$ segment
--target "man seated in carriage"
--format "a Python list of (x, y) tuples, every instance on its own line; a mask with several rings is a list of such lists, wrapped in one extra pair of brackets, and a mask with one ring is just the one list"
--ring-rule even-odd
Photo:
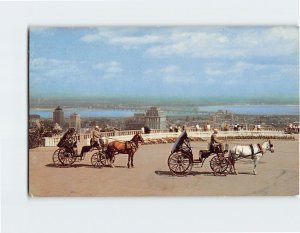
[(215, 151), (216, 146), (218, 149), (219, 147), (219, 151), (217, 152), (223, 152), (224, 147), (223, 142), (222, 140), (219, 140), (217, 135), (218, 133), (218, 129), (214, 129), (214, 131), (212, 135), (211, 134), (210, 150), (211, 151)]
[(92, 147), (96, 147), (99, 151), (101, 145), (102, 148), (104, 145), (104, 143), (101, 137), (100, 130), (99, 126), (95, 126), (95, 128), (92, 132), (92, 137), (90, 143), (90, 144)]
[(88, 152), (94, 147), (98, 149), (99, 150), (102, 148), (100, 147), (104, 147), (104, 143), (101, 137), (100, 132), (100, 128), (97, 126), (95, 126), (95, 128), (92, 132), (92, 136), (90, 142), (90, 146), (83, 146), (81, 150), (80, 157), (82, 157), (83, 159), (84, 154)]

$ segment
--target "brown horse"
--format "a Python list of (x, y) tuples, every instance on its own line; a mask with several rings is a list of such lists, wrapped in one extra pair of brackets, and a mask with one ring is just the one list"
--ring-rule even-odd
[[(128, 168), (133, 167), (134, 167), (133, 162), (133, 156), (134, 154), (137, 150), (139, 146), (139, 142), (145, 143), (140, 133), (138, 133), (129, 141), (113, 141), (108, 144), (107, 149), (107, 154), (110, 159), (111, 162), (114, 155), (117, 154), (121, 153), (122, 154), (128, 154), (128, 161), (127, 166)], [(110, 164), (114, 167), (113, 163)]]

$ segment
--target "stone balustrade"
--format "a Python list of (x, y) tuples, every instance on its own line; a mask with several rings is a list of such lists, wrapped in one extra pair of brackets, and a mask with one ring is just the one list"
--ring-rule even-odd
[[(285, 135), (283, 131), (269, 130), (263, 130), (259, 131), (255, 130), (252, 131), (246, 130), (244, 131), (221, 131), (217, 134), (221, 137), (242, 136), (283, 136)], [(133, 135), (143, 132), (140, 130), (128, 130), (126, 131), (105, 132), (101, 132), (103, 138), (109, 142), (115, 140), (119, 140), (126, 141), (132, 139)], [(150, 134), (142, 134), (144, 139), (152, 139), (167, 138), (171, 138), (178, 137), (181, 132), (170, 132), (167, 130), (151, 130)], [(205, 139), (209, 139), (213, 131), (198, 131), (195, 129), (186, 129), (187, 133), (189, 137), (199, 137)], [(45, 137), (43, 141), (43, 146), (48, 147), (56, 146), (59, 141), (61, 137)], [(80, 134), (77, 139), (84, 145), (89, 145), (91, 137), (91, 134)]]

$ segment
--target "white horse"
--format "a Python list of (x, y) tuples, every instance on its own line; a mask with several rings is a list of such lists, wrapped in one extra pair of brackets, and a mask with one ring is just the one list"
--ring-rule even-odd
[(252, 159), (254, 164), (253, 173), (255, 175), (256, 175), (256, 171), (255, 170), (259, 160), (268, 149), (272, 154), (274, 151), (274, 147), (270, 140), (265, 142), (261, 144), (241, 145), (234, 146), (229, 152), (229, 157), (228, 157), (231, 164), (231, 173), (233, 167), (233, 172), (234, 174), (238, 174), (235, 168), (235, 161), (243, 158)]

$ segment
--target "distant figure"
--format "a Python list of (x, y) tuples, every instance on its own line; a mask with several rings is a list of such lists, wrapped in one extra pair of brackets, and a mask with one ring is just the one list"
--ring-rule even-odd
[(207, 124), (206, 128), (207, 126), (207, 131), (210, 131), (211, 129), (211, 128), (210, 124)]
[(243, 131), (243, 123), (240, 127), (241, 131)]
[(223, 152), (223, 141), (218, 139), (217, 133), (218, 135), (218, 129), (214, 129), (214, 131), (212, 135), (211, 134), (211, 138), (210, 147), (213, 147), (218, 146), (220, 150), (220, 152)]
[(173, 132), (173, 127), (171, 125), (169, 128), (169, 132)]
[(261, 129), (261, 125), (259, 123), (257, 126), (257, 130), (260, 131)]
[(143, 135), (145, 132), (145, 128), (143, 127), (141, 129)]
[(178, 132), (182, 132), (182, 127), (180, 126), (178, 126)]
[(174, 132), (178, 132), (178, 129), (176, 125), (174, 128)]
[(238, 125), (236, 123), (234, 126), (234, 131), (237, 131), (238, 129)]
[(225, 124), (224, 129), (224, 131), (228, 131), (229, 129), (229, 125), (227, 124)]
[(200, 128), (198, 124), (196, 124), (196, 131), (200, 131)]
[(145, 133), (146, 134), (150, 134), (150, 128), (147, 126), (144, 127)]

